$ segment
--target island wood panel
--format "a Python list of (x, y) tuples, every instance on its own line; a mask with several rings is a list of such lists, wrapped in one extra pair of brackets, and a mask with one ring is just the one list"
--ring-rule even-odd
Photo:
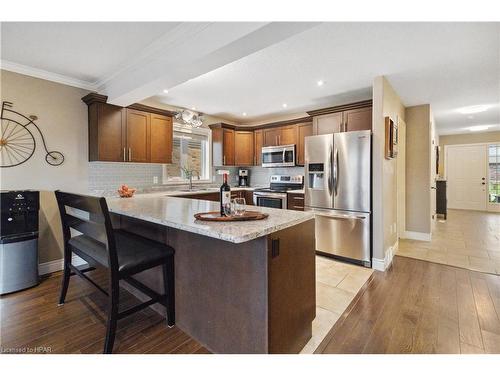
[(155, 114), (151, 114), (151, 132), (150, 140), (151, 138), (150, 155), (151, 155), (150, 162), (153, 163), (172, 163), (173, 126), (171, 117)]
[[(315, 308), (314, 239), (314, 219), (272, 234), (272, 239), (278, 239), (283, 244), (276, 259), (272, 257), (271, 235), (237, 244), (127, 217), (120, 216), (120, 228), (160, 241), (165, 241), (175, 249), (175, 272), (176, 326), (211, 351), (217, 353), (273, 353), (277, 352), (298, 353), (311, 337)], [(134, 276), (154, 290), (163, 293), (162, 271), (156, 268)], [(156, 311), (165, 314), (164, 308), (159, 305), (152, 305)], [(289, 302), (280, 302), (285, 297)]]
[(262, 163), (262, 157), (263, 137), (263, 131), (261, 130), (256, 130), (254, 133), (254, 143), (255, 161), (255, 165), (260, 166)]
[[(291, 227), (269, 235), (268, 239), (269, 309), (269, 353), (299, 353), (312, 336), (312, 322), (316, 316), (315, 275), (315, 253), (306, 249), (315, 249), (315, 224), (313, 219), (300, 225)], [(277, 251), (272, 247), (277, 245)]]
[(254, 163), (254, 133), (251, 131), (234, 131), (234, 139), (235, 147), (234, 145), (235, 152), (234, 161), (235, 165), (242, 166), (252, 166)]
[(313, 135), (313, 127), (312, 123), (303, 123), (297, 125), (298, 131), (297, 154), (297, 164), (300, 165), (304, 165), (305, 163), (305, 137)]
[(150, 158), (150, 133), (151, 117), (149, 113), (135, 110), (127, 109), (127, 135), (128, 155), (127, 160), (133, 162), (149, 162)]

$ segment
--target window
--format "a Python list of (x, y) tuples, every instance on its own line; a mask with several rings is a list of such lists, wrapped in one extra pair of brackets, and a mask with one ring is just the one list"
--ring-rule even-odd
[(489, 203), (500, 203), (500, 144), (498, 145), (489, 145), (488, 150), (489, 182), (488, 180)]
[(186, 168), (193, 171), (193, 180), (210, 180), (211, 176), (210, 169), (210, 130), (202, 128), (195, 129), (174, 125), (173, 142), (173, 147), (172, 164), (165, 164), (163, 170), (163, 183), (176, 182), (186, 182), (187, 178), (182, 168)]

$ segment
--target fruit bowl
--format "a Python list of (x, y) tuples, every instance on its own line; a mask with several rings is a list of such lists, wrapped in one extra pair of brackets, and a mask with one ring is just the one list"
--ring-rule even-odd
[(117, 191), (120, 197), (123, 198), (129, 198), (133, 196), (136, 191), (136, 189), (134, 188), (130, 188), (126, 185), (122, 185)]

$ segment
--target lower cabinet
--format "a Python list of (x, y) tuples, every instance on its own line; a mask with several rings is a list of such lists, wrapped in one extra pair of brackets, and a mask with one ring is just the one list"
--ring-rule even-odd
[(288, 193), (287, 196), (287, 209), (291, 210), (304, 211), (304, 194), (302, 193)]

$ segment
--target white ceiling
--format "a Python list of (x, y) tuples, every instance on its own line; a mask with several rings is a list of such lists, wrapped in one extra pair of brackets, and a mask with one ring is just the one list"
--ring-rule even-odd
[[(384, 74), (407, 106), (431, 103), (438, 131), (442, 134), (465, 132), (464, 128), (475, 125), (493, 125), (500, 129), (500, 28), (498, 23), (325, 23), (321, 24), (279, 23), (214, 24), (202, 23), (176, 24), (172, 23), (128, 24), (118, 23), (66, 24), (38, 24), (2, 23), (2, 59), (10, 64), (14, 63), (62, 75), (85, 82), (116, 99), (116, 103), (140, 99), (156, 94), (155, 99), (169, 104), (190, 108), (238, 122), (249, 123), (297, 112), (369, 98), (374, 77)], [(479, 104), (492, 104), (488, 110), (470, 117), (457, 112), (458, 108)], [(326, 83), (319, 88), (316, 83), (323, 79)], [(163, 88), (170, 89), (167, 95), (160, 94)]]

